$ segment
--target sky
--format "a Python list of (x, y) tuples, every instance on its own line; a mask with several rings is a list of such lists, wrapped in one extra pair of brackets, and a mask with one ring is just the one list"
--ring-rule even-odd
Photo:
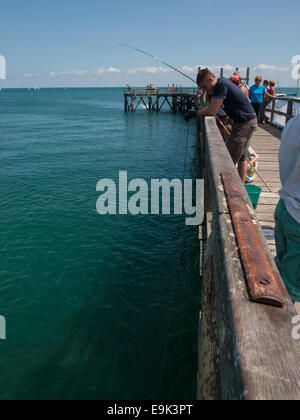
[(123, 42), (145, 50), (182, 70), (192, 77), (196, 77), (198, 67), (210, 67), (218, 76), (220, 67), (225, 67), (225, 75), (230, 76), (237, 66), (242, 70), (251, 67), (251, 78), (260, 73), (264, 78), (273, 79), (283, 87), (296, 86), (297, 82), (292, 77), (292, 57), (300, 55), (299, 29), (300, 17), (300, 0), (231, 1), (215, 0), (154, 0), (150, 1), (136, 0), (84, 0), (10, 0), (1, 6), (0, 39), (0, 54), (6, 60), (6, 80), (0, 80), (0, 87), (73, 87), (123, 86), (128, 83), (132, 86), (143, 86), (149, 83), (162, 87), (173, 83), (190, 87), (189, 81), (161, 64), (137, 52), (117, 45)]

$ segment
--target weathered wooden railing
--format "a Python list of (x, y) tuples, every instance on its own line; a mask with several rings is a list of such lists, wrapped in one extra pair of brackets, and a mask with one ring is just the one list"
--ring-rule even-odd
[(281, 98), (273, 99), (268, 107), (267, 106), (266, 114), (269, 118), (271, 124), (275, 124), (284, 127), (288, 122), (292, 118), (296, 115), (300, 114), (300, 98), (282, 97)]
[[(203, 301), (200, 326), (199, 343), (199, 360), (198, 399), (206, 400), (300, 400), (300, 342), (292, 338), (293, 320), (296, 313), (273, 259), (248, 196), (239, 178), (213, 117), (199, 122), (199, 143), (204, 166), (203, 171), (206, 183), (206, 195), (205, 202), (206, 222), (201, 228), (201, 237), (202, 241), (207, 239), (203, 259)], [(221, 176), (224, 170), (235, 174), (239, 183), (258, 235), (275, 276), (283, 293), (284, 305), (283, 309), (255, 303), (250, 300), (239, 248)]]

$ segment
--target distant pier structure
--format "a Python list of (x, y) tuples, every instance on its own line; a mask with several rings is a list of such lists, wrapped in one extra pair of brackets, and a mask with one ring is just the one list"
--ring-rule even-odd
[(150, 112), (160, 112), (165, 105), (167, 105), (173, 113), (182, 112), (186, 112), (198, 105), (198, 89), (194, 88), (179, 88), (175, 89), (171, 88), (164, 89), (130, 88), (124, 89), (125, 112), (136, 112), (140, 105), (144, 106), (144, 109)]
[[(144, 109), (150, 112), (160, 112), (166, 104), (173, 113), (181, 112), (184, 113), (193, 108), (198, 109), (200, 104), (199, 92), (199, 88), (178, 88), (173, 86), (168, 88), (129, 88), (124, 89), (124, 100), (125, 112), (136, 112), (140, 105), (144, 106)], [(241, 77), (239, 68), (236, 68), (235, 73), (240, 75), (241, 81), (248, 85), (250, 81), (250, 68), (246, 68), (246, 77)], [(224, 69), (220, 68), (220, 77), (224, 77)], [(199, 72), (201, 69), (199, 66)]]

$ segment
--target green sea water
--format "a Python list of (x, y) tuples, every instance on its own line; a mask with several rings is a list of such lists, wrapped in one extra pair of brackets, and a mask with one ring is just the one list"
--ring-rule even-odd
[[(0, 191), (1, 195), (0, 228), (0, 315), (5, 316), (7, 324), (7, 341), (0, 341), (0, 399), (192, 399), (196, 397), (197, 355), (197, 334), (200, 304), (199, 255), (196, 227), (185, 227), (185, 216), (101, 216), (96, 213), (97, 183), (102, 178), (118, 180), (119, 170), (127, 170), (129, 179), (182, 178), (187, 128), (181, 116), (165, 112), (149, 114), (142, 110), (133, 115), (125, 114), (121, 89), (43, 89), (39, 91), (7, 90), (0, 92)], [(195, 127), (191, 128), (186, 178), (197, 177), (199, 163), (195, 148)], [(167, 336), (166, 368), (162, 366)], [(181, 233), (176, 242), (178, 225)], [(171, 321), (168, 329), (168, 315)]]

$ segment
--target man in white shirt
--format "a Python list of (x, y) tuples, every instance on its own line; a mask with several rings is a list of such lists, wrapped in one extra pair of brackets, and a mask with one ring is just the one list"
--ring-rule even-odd
[(300, 302), (300, 115), (291, 120), (283, 131), (282, 137), (282, 141), (279, 153), (279, 160), (281, 180), (283, 188), (280, 192), (281, 199), (276, 210), (275, 218), (276, 222), (275, 234), (277, 250), (277, 264), (290, 295), (293, 301)]

